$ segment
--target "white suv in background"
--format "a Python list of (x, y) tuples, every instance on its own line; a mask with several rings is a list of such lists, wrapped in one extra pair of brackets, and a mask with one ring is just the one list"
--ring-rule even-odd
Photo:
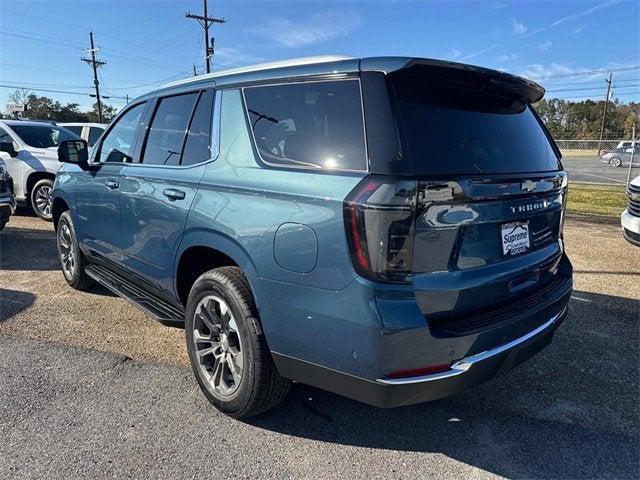
[(60, 141), (79, 138), (73, 132), (52, 123), (32, 121), (10, 120), (0, 120), (0, 158), (5, 162), (7, 170), (13, 179), (17, 204), (25, 204), (30, 203), (35, 213), (41, 218), (48, 221), (52, 220), (51, 205), (51, 193), (56, 173), (62, 164), (58, 161), (57, 148)]
[(636, 246), (640, 246), (640, 175), (631, 181), (627, 189), (628, 203), (628, 207), (621, 215), (621, 223), (623, 230), (623, 234), (625, 239)]
[(90, 123), (73, 122), (69, 123), (57, 123), (57, 125), (61, 126), (71, 131), (86, 141), (89, 147), (93, 146), (97, 141), (108, 125), (99, 123)]

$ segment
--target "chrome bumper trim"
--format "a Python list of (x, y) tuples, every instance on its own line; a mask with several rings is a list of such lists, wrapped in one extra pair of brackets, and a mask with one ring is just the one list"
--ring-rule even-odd
[(453, 363), (449, 370), (442, 372), (426, 375), (414, 377), (392, 379), (382, 378), (376, 380), (377, 382), (388, 385), (402, 385), (422, 383), (458, 376), (466, 372), (476, 364), (500, 354), (517, 346), (540, 334), (552, 326), (563, 316), (566, 311), (566, 307), (561, 311), (546, 322), (525, 335), (502, 345), (486, 351), (464, 358)]

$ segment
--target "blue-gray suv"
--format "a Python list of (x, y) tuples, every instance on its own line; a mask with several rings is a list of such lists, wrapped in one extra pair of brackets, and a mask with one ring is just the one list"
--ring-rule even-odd
[(557, 147), (531, 105), (545, 93), (537, 83), (501, 72), (451, 62), (399, 57), (369, 58), (322, 57), (271, 63), (195, 77), (170, 84), (133, 101), (122, 110), (89, 153), (83, 140), (63, 141), (57, 152), (64, 165), (55, 179), (52, 209), (61, 264), (67, 283), (83, 290), (95, 280), (165, 324), (184, 325), (192, 369), (206, 397), (221, 411), (238, 418), (257, 414), (281, 402), (294, 380), (381, 407), (407, 405), (448, 396), (505, 372), (547, 346), (566, 313), (572, 287), (572, 268), (564, 250), (562, 230), (568, 180)]

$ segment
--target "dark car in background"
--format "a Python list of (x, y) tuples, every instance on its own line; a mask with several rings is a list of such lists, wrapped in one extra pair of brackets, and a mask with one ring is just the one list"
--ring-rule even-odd
[(0, 159), (0, 230), (2, 230), (8, 222), (10, 217), (14, 213), (16, 205), (13, 188), (13, 180), (8, 171), (6, 165), (2, 159)]
[(303, 382), (380, 407), (407, 405), (449, 396), (511, 369), (546, 347), (566, 315), (572, 288), (572, 267), (564, 249), (563, 224), (567, 184), (558, 149), (531, 104), (541, 99), (545, 90), (534, 82), (498, 71), (438, 60), (397, 57), (369, 58), (320, 58), (284, 61), (204, 75), (166, 85), (129, 103), (116, 117), (88, 155), (83, 140), (64, 141), (58, 148), (59, 158), (67, 164), (57, 173), (52, 212), (64, 278), (73, 288), (86, 289), (95, 280), (165, 323), (184, 325), (192, 369), (205, 395), (217, 408), (234, 417), (249, 417), (274, 406), (286, 395), (291, 381)]

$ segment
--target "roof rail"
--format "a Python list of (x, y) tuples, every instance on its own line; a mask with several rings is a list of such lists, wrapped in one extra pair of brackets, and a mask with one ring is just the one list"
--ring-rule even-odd
[(325, 55), (321, 56), (312, 56), (295, 58), (262, 63), (241, 67), (223, 70), (216, 72), (187, 78), (162, 85), (159, 89), (177, 86), (203, 80), (216, 78), (231, 75), (280, 68), (333, 62), (337, 61), (354, 59), (354, 57), (338, 55)]

